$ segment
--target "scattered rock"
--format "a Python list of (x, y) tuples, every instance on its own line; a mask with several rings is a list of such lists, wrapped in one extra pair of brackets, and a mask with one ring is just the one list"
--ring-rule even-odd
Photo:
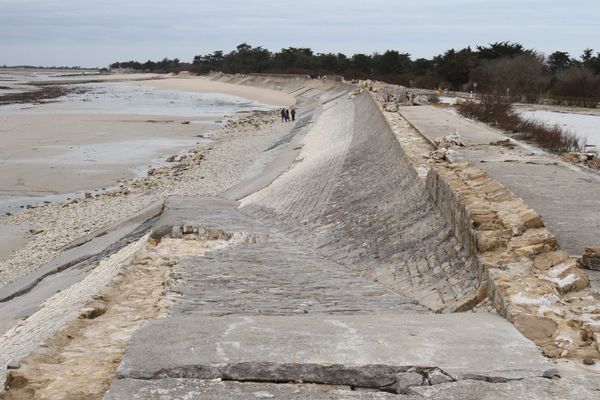
[(543, 253), (535, 257), (534, 264), (535, 268), (542, 270), (547, 270), (554, 266), (555, 266), (569, 259), (569, 254), (563, 251), (553, 251), (551, 252)]
[(493, 142), (488, 143), (491, 145), (505, 147), (510, 149), (514, 149), (516, 146), (510, 139), (506, 139), (504, 140), (500, 140)]
[(197, 228), (196, 228), (192, 225), (184, 225), (182, 228), (183, 235), (184, 234), (191, 234), (197, 232)]
[(436, 385), (448, 382), (453, 382), (454, 380), (453, 378), (448, 375), (438, 368), (434, 368), (434, 369), (427, 371), (426, 370), (427, 380), (428, 380), (430, 385)]
[(453, 134), (441, 137), (434, 139), (434, 143), (440, 148), (450, 149), (455, 148), (460, 148), (465, 147), (465, 145), (457, 131)]
[(398, 104), (389, 102), (388, 103), (384, 103), (383, 107), (385, 111), (390, 112), (397, 112), (398, 110)]
[(170, 225), (161, 225), (153, 230), (149, 238), (149, 243), (156, 245), (160, 242), (162, 238), (170, 234), (171, 234), (173, 227)]
[(600, 247), (586, 247), (583, 255), (579, 261), (578, 264), (582, 267), (587, 269), (600, 271)]
[(584, 358), (583, 360), (583, 364), (588, 366), (595, 365), (595, 361), (593, 359), (589, 358)]
[(600, 169), (600, 158), (597, 153), (591, 152), (569, 152), (561, 154), (561, 158), (566, 161), (572, 163), (582, 165), (594, 169)]
[(551, 379), (556, 376), (558, 376), (559, 371), (555, 368), (552, 368), (545, 371), (544, 370), (543, 376), (546, 378)]
[(92, 198), (92, 193), (88, 192), (85, 192), (84, 195), (86, 199)]
[(422, 95), (418, 95), (414, 97), (412, 101), (412, 104), (417, 106), (428, 105), (429, 103), (429, 101), (427, 97)]
[(84, 319), (94, 319), (106, 313), (107, 309), (107, 307), (103, 304), (102, 304), (98, 302), (94, 304), (93, 305), (93, 306), (83, 308), (80, 312), (79, 318)]
[(401, 394), (411, 394), (410, 387), (417, 386), (421, 386), (424, 384), (425, 380), (424, 376), (417, 372), (404, 372), (406, 373), (401, 373), (396, 376), (395, 389), (396, 393)]
[(171, 233), (171, 237), (174, 238), (180, 238), (183, 236), (183, 232), (182, 231), (181, 226), (173, 226)]

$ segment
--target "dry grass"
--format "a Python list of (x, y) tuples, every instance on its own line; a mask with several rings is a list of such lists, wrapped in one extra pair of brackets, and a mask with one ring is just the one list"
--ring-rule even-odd
[(479, 102), (467, 102), (457, 106), (459, 112), (466, 117), (478, 120), (512, 133), (517, 134), (518, 138), (530, 141), (553, 153), (559, 154), (565, 152), (580, 151), (584, 148), (585, 142), (580, 138), (571, 132), (557, 125), (549, 125), (540, 121), (525, 119), (512, 110), (511, 102), (502, 96), (491, 94), (485, 94), (480, 96)]

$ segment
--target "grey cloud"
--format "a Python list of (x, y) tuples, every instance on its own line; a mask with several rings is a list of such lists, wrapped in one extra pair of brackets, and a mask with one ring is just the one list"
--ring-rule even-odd
[(126, 1), (104, 0), (0, 0), (0, 63), (104, 65), (118, 59), (139, 59), (173, 57), (189, 60), (196, 54), (222, 49), (227, 50), (244, 41), (276, 50), (288, 46), (307, 46), (317, 51), (364, 52), (368, 53), (393, 48), (419, 56), (429, 57), (451, 47), (456, 48), (502, 40), (516, 41), (543, 51), (564, 50), (578, 55), (584, 47), (594, 46), (599, 35), (600, 3), (596, 0), (575, 0), (567, 2), (550, 0), (360, 0), (247, 1), (233, 0)]

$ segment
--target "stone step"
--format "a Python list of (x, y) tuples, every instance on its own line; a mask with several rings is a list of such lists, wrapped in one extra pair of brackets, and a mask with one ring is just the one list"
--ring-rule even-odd
[(484, 313), (464, 313), (460, 314), (432, 314), (301, 316), (177, 317), (151, 321), (138, 330), (132, 339), (118, 371), (119, 377), (144, 379), (184, 377), (189, 378), (252, 381), (317, 383), (377, 388), (384, 388), (394, 384), (398, 377), (411, 371), (426, 376), (433, 373), (443, 380), (460, 380), (472, 378), (495, 381), (543, 376), (553, 365), (540, 354), (534, 344), (522, 336), (510, 323), (498, 316)]

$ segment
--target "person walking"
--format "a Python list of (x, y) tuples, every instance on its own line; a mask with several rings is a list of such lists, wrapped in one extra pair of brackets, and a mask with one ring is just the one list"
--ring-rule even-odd
[(296, 112), (295, 108), (292, 108), (291, 111), (291, 120), (294, 121), (295, 121)]
[(283, 107), (281, 110), (281, 118), (282, 122), (285, 122), (286, 116), (286, 111)]
[(285, 110), (286, 118), (286, 122), (289, 122), (290, 118), (290, 113), (288, 109)]

